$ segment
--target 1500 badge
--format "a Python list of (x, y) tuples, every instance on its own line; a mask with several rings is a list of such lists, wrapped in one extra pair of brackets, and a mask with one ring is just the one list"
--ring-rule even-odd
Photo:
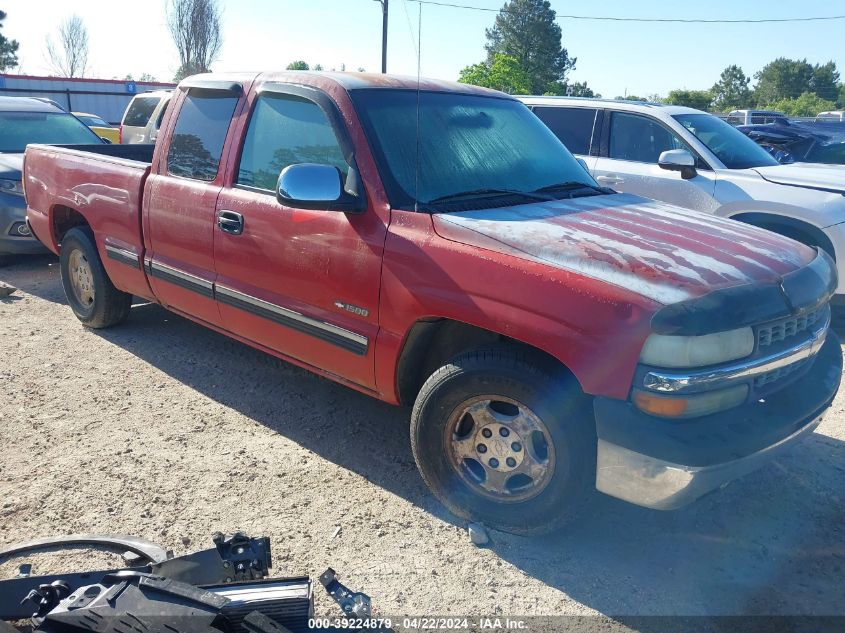
[(335, 301), (334, 304), (336, 307), (341, 309), (366, 318), (369, 314), (369, 310), (361, 307), (339, 301)]

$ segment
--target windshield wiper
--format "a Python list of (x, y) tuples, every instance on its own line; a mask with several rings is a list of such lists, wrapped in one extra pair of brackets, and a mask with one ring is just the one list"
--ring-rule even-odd
[(578, 181), (568, 181), (549, 185), (536, 189), (533, 193), (538, 193), (564, 191), (574, 192), (580, 189), (589, 189), (592, 193), (585, 195), (602, 195), (611, 193), (615, 193), (612, 189)]
[(424, 204), (435, 204), (452, 202), (475, 197), (488, 196), (500, 196), (509, 195), (526, 197), (531, 199), (545, 201), (553, 200), (552, 198), (542, 194), (541, 190), (533, 191), (525, 191), (494, 188), (482, 188), (478, 189), (455, 193), (442, 196), (432, 199)]

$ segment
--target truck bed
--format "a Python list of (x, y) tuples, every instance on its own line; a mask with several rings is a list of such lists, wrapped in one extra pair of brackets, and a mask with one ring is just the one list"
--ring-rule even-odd
[[(107, 272), (118, 287), (143, 296), (149, 296), (149, 289), (141, 267), (144, 249), (141, 221), (141, 204), (145, 184), (152, 163), (153, 145), (31, 145), (26, 148), (23, 172), (28, 218), (36, 237), (55, 253), (59, 255), (62, 236), (83, 219), (91, 227)], [(121, 260), (110, 256), (119, 253)]]

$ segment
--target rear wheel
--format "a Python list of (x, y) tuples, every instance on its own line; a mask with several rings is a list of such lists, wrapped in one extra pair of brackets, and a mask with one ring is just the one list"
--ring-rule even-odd
[(549, 369), (515, 349), (503, 347), (462, 353), (432, 375), (422, 388), (414, 407), (411, 423), (412, 449), (422, 476), (435, 495), (455, 514), (512, 533), (533, 534), (549, 532), (574, 517), (593, 487), (595, 472), (595, 427), (589, 402), (571, 376)]
[(108, 277), (96, 248), (93, 235), (88, 228), (73, 228), (62, 239), (60, 264), (63, 288), (72, 310), (79, 320), (85, 325), (92, 328), (104, 328), (124, 321), (128, 316), (131, 306), (132, 295), (118, 290)]

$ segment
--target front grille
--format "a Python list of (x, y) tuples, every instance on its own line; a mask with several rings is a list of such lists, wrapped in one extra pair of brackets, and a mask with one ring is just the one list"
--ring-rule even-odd
[(757, 328), (757, 332), (758, 348), (762, 348), (787, 339), (787, 338), (806, 331), (812, 328), (818, 323), (823, 321), (829, 308), (827, 305), (814, 311), (805, 313), (799, 316), (786, 318)]
[(754, 379), (754, 385), (755, 389), (759, 389), (766, 385), (774, 382), (786, 377), (807, 366), (812, 360), (812, 358), (808, 358), (757, 376)]

